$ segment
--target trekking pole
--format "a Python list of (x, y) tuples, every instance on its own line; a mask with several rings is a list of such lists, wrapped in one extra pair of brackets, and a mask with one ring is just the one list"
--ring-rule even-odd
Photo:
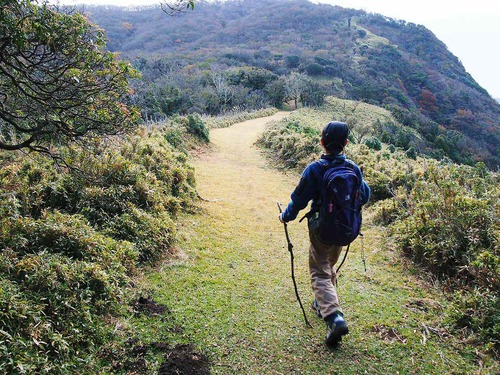
[[(364, 238), (362, 233), (358, 233), (361, 238), (361, 253), (362, 261), (364, 266), (364, 270), (366, 273), (366, 257), (364, 251)], [(337, 276), (338, 274), (340, 269), (344, 263), (346, 259), (350, 248), (350, 244), (348, 244), (342, 261), (338, 267), (336, 271)], [(337, 277), (335, 281), (335, 282), (337, 286), (337, 279), (338, 281)]]
[[(294, 264), (293, 245), (291, 242), (288, 231), (287, 227), (287, 223), (283, 222), (284, 226), (285, 234), (288, 246), (288, 250), (290, 254), (291, 264), (291, 276), (293, 283), (295, 291), (296, 296), (302, 311), (306, 325), (311, 328), (312, 328), (312, 326), (309, 322), (306, 315), (303, 305), (300, 298), (295, 278), (294, 271)], [(280, 213), (282, 213), (282, 206), (280, 202), (277, 202), (277, 203)]]
[(361, 255), (365, 273), (366, 273), (367, 270), (366, 265), (366, 258), (364, 250), (364, 237), (362, 233), (360, 233), (361, 241)]
[(346, 259), (350, 248), (350, 244), (348, 244), (342, 261), (341, 262), (336, 271), (336, 274), (338, 274), (340, 269), (344, 263)]

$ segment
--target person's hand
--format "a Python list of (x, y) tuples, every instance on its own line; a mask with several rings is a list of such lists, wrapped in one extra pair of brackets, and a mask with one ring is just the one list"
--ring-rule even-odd
[(284, 223), (282, 216), (282, 213), (280, 213), (278, 217), (280, 222), (283, 223)]

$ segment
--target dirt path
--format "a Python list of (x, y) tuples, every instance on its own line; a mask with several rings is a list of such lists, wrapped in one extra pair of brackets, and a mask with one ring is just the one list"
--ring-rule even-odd
[(286, 116), (287, 112), (280, 112), (271, 117), (255, 119), (221, 129), (211, 130), (211, 141), (215, 147), (215, 151), (193, 161), (196, 171), (198, 190), (202, 196), (221, 198), (226, 208), (237, 211), (247, 206), (245, 201), (252, 200), (252, 205), (258, 202), (258, 209), (252, 211), (257, 212), (266, 209), (270, 202), (275, 202), (284, 187), (279, 183), (280, 178), (274, 170), (267, 169), (265, 160), (254, 144), (258, 137), (263, 131), (267, 122), (280, 119)]
[(442, 336), (422, 336), (422, 326), (431, 327), (439, 323), (441, 304), (434, 301), (434, 296), (403, 270), (391, 252), (380, 246), (381, 228), (365, 226), (365, 251), (368, 257), (368, 272), (364, 272), (360, 256), (361, 242), (357, 242), (352, 248), (339, 283), (339, 293), (351, 332), (345, 339), (341, 350), (330, 352), (323, 343), (326, 326), (307, 308), (312, 300), (307, 271), (307, 235), (305, 225), (294, 222), (289, 225), (296, 256), (296, 276), (302, 298), (314, 328), (310, 329), (305, 326), (291, 283), (289, 259), (282, 226), (277, 219), (277, 199), (286, 204), (299, 177), (297, 173), (283, 174), (270, 167), (254, 143), (268, 121), (282, 118), (288, 114), (280, 112), (271, 117), (247, 121), (227, 128), (211, 131), (213, 149), (194, 159), (199, 195), (214, 202), (201, 202), (199, 214), (184, 217), (179, 226), (179, 251), (182, 255), (148, 278), (160, 302), (168, 305), (182, 329), (165, 333), (173, 342), (191, 342), (211, 360), (213, 374), (376, 374), (401, 373), (428, 374), (467, 373), (474, 369), (475, 363), (457, 354), (456, 343), (444, 340)]

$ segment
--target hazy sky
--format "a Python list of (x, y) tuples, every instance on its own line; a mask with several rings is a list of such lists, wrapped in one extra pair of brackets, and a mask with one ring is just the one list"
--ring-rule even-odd
[[(481, 86), (487, 90), (493, 98), (500, 98), (500, 1), (496, 0), (416, 0), (412, 1), (398, 0), (319, 0), (314, 2), (318, 2), (363, 10), (423, 25), (432, 31), (439, 39), (445, 43), (450, 51), (460, 59), (465, 68)], [(160, 0), (63, 0), (59, 3), (71, 4), (88, 3), (97, 4), (134, 5), (157, 4)]]

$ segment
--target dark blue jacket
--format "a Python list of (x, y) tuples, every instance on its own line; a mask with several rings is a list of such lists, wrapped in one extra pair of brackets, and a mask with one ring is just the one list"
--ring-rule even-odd
[[(318, 160), (309, 164), (304, 171), (300, 180), (297, 186), (291, 195), (291, 200), (283, 213), (282, 220), (286, 222), (294, 220), (297, 216), (300, 210), (304, 209), (312, 199), (311, 212), (319, 211), (321, 204), (321, 186), (323, 175), (326, 169), (322, 162)], [(347, 160), (352, 166), (358, 178), (362, 181), (359, 193), (360, 204), (364, 205), (370, 198), (371, 190), (367, 183), (363, 180), (360, 168), (343, 154), (334, 156), (330, 155), (322, 155), (321, 159), (323, 159), (331, 162), (342, 163)]]

